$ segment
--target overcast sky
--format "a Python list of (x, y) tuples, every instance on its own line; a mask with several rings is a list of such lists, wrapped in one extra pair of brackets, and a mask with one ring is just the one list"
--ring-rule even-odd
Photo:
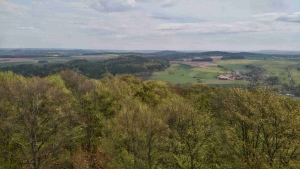
[(141, 50), (243, 50), (249, 51), (254, 50), (300, 50), (300, 0), (0, 0), (0, 48), (65, 48), (98, 49)]

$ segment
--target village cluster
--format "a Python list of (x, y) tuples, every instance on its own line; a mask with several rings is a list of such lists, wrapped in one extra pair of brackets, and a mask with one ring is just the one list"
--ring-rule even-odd
[(238, 75), (219, 75), (218, 78), (220, 80), (243, 80), (244, 78), (242, 76)]

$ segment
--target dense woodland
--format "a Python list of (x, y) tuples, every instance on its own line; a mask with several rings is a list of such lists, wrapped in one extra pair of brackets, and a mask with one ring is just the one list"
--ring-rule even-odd
[(195, 62), (211, 62), (214, 60), (211, 58), (202, 58), (200, 59), (193, 59), (190, 61)]
[(160, 71), (165, 69), (170, 66), (169, 61), (162, 59), (130, 55), (122, 57), (103, 61), (98, 61), (94, 62), (83, 59), (70, 61), (66, 63), (49, 63), (41, 65), (27, 64), (20, 65), (0, 68), (0, 71), (4, 72), (7, 71), (11, 71), (17, 74), (19, 74), (27, 77), (36, 76), (44, 77), (53, 74), (58, 73), (64, 70), (73, 70), (82, 74), (87, 77), (94, 78), (100, 78), (104, 76), (108, 73), (110, 73), (114, 75), (119, 74), (132, 74), (138, 76), (149, 76), (154, 71)]
[(131, 75), (108, 75), (100, 80), (90, 79), (73, 71), (66, 70), (58, 74), (43, 77), (25, 77), (8, 72), (0, 74), (0, 168), (11, 169), (32, 169), (49, 168), (64, 169), (109, 168), (116, 169), (120, 168), (137, 169), (162, 169), (166, 168), (191, 169), (211, 168), (215, 169), (238, 168), (264, 169), (273, 168), (298, 168), (300, 164), (300, 113), (300, 102), (265, 89), (254, 88), (249, 90), (237, 88), (228, 89), (207, 87), (202, 85), (194, 85), (186, 87), (178, 87), (165, 82), (150, 80), (144, 81)]
[(226, 60), (239, 59), (245, 59), (245, 57), (243, 56), (224, 56), (223, 55), (222, 60)]

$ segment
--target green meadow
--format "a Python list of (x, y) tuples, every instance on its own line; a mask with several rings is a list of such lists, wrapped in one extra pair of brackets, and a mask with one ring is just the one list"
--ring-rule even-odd
[(296, 66), (297, 65), (290, 67), (289, 70), (292, 78), (295, 84), (296, 85), (300, 85), (300, 71), (296, 68), (298, 68), (298, 65)]
[[(215, 62), (218, 64), (228, 69), (231, 69), (236, 71), (239, 70), (249, 71), (249, 69), (244, 68), (245, 65), (249, 65), (250, 64), (266, 69), (266, 74), (268, 74), (270, 76), (278, 76), (280, 83), (284, 83), (289, 84), (290, 82), (288, 75), (288, 73), (285, 68), (299, 64), (297, 62), (281, 60), (254, 60), (247, 59), (243, 60), (227, 60), (223, 61), (223, 60)], [(297, 82), (300, 84), (300, 74), (294, 73), (292, 78), (299, 79)]]
[(245, 85), (249, 83), (247, 81), (241, 80), (228, 81), (224, 80), (218, 80), (217, 76), (221, 74), (226, 74), (226, 72), (224, 69), (217, 67), (209, 67), (205, 68), (193, 67), (188, 65), (178, 64), (171, 64), (170, 68), (169, 68), (164, 71), (158, 72), (153, 73), (153, 74), (151, 78), (153, 79), (165, 81), (175, 84), (183, 85), (188, 84), (202, 83), (203, 84), (215, 86), (228, 86)]
[[(225, 81), (227, 80), (218, 80), (217, 76), (221, 74), (229, 74), (223, 68), (217, 67), (210, 67), (204, 68), (194, 67), (186, 65), (180, 64), (171, 64), (170, 68), (166, 69), (165, 71), (157, 72), (153, 73), (152, 78), (158, 80), (168, 81), (174, 84), (178, 84), (182, 85), (189, 84), (200, 83), (211, 86), (227, 86), (229, 87), (239, 85), (246, 85), (249, 83), (243, 80)], [(288, 61), (282, 60), (266, 59), (244, 59), (242, 60), (222, 60), (213, 62), (227, 69), (235, 71), (240, 71), (249, 72), (252, 70), (244, 67), (247, 65), (252, 65), (266, 69), (266, 74), (269, 76), (278, 76), (280, 84), (290, 84), (290, 79), (287, 72), (286, 68), (288, 68), (294, 81), (296, 85), (300, 84), (300, 71), (296, 69), (298, 62)]]

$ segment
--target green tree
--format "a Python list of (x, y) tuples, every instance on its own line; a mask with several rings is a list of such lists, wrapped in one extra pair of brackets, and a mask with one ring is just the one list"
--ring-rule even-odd
[(111, 78), (104, 79), (103, 82), (109, 89), (116, 99), (119, 106), (115, 106), (115, 115), (111, 120), (107, 120), (104, 124), (105, 127), (104, 132), (105, 137), (103, 141), (103, 146), (113, 159), (112, 158), (111, 168), (158, 168), (160, 164), (161, 153), (160, 152), (162, 144), (164, 143), (166, 138), (167, 126), (163, 119), (164, 118), (160, 111), (155, 111), (151, 108), (163, 99), (159, 98), (164, 94), (158, 91), (166, 89), (165, 83), (156, 83), (153, 81), (148, 81), (144, 82), (132, 76), (122, 75), (124, 76), (118, 76)]
[(195, 108), (192, 103), (179, 97), (178, 97), (163, 105), (162, 105), (160, 109), (167, 117), (167, 123), (171, 131), (170, 131), (167, 149), (164, 151), (167, 151), (169, 155), (166, 158), (167, 163), (165, 164), (167, 168), (187, 168), (191, 169), (202, 168), (208, 168), (205, 165), (206, 150), (207, 146), (212, 134), (212, 119), (209, 112), (203, 112), (205, 111), (198, 112)]
[(71, 110), (71, 105), (69, 101), (70, 97), (70, 92), (66, 89), (62, 80), (57, 76), (52, 76), (44, 79), (36, 78), (25, 79), (16, 77), (10, 78), (6, 78), (0, 87), (6, 90), (0, 102), (7, 102), (3, 105), (6, 112), (5, 122), (2, 121), (3, 128), (10, 132), (9, 143), (10, 147), (14, 147), (14, 149), (4, 149), (5, 153), (10, 155), (18, 164), (34, 169), (36, 169), (53, 165), (57, 162), (71, 131), (66, 130), (66, 112)]
[(229, 145), (236, 160), (236, 164), (240, 164), (240, 167), (253, 168), (294, 168), (299, 165), (299, 155), (300, 151), (298, 150), (299, 144), (299, 118), (300, 104), (296, 101), (279, 95), (270, 91), (266, 91), (259, 89), (255, 89), (251, 91), (240, 89), (232, 89), (227, 99), (223, 100), (222, 118), (227, 120), (224, 126), (224, 134), (226, 142)]

